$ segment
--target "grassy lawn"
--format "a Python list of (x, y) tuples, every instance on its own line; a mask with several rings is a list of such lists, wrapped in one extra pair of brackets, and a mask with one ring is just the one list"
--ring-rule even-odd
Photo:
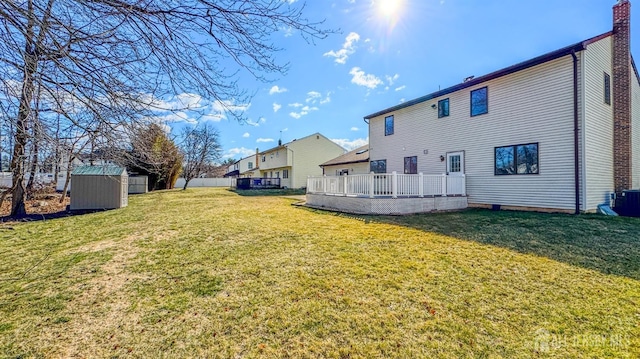
[(0, 225), (0, 357), (291, 357), (370, 358), (375, 357), (526, 358), (535, 357), (638, 358), (640, 354), (640, 219), (478, 211), (397, 217), (351, 216), (290, 206), (296, 200), (274, 196), (242, 196), (226, 190), (191, 189), (168, 191), (130, 197), (130, 205), (125, 209), (46, 221)]

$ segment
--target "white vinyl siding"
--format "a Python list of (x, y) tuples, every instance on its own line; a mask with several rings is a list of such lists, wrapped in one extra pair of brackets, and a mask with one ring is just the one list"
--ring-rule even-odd
[(600, 204), (607, 203), (610, 195), (614, 188), (613, 177), (613, 105), (606, 104), (604, 100), (604, 72), (612, 76), (612, 37), (607, 37), (587, 46), (587, 50), (584, 52), (585, 70), (584, 92), (585, 96), (585, 115), (583, 133), (585, 140), (583, 163), (585, 163), (584, 180), (586, 196), (586, 206), (582, 209), (592, 211)]
[[(405, 156), (418, 156), (418, 171), (427, 174), (440, 174), (446, 172), (445, 163), (439, 159), (449, 152), (464, 151), (467, 180), (467, 191), (470, 204), (496, 204), (511, 206), (563, 209), (568, 210), (575, 208), (574, 190), (573, 129), (573, 61), (571, 55), (555, 60), (402, 109), (370, 120), (370, 158), (387, 158), (387, 172), (397, 171), (402, 174)], [(494, 176), (494, 147), (537, 142), (539, 146), (539, 175)], [(489, 111), (486, 115), (470, 117), (470, 91), (488, 86)], [(438, 111), (431, 106), (447, 96), (450, 100), (450, 116), (444, 119), (437, 119)], [(384, 136), (384, 116), (395, 115), (395, 136)]]
[(632, 69), (631, 76), (632, 100), (632, 123), (631, 127), (632, 139), (632, 189), (640, 189), (640, 85), (634, 71)]

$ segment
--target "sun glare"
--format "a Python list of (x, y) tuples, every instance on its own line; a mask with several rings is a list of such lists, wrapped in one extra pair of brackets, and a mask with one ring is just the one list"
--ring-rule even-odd
[(402, 0), (378, 0), (378, 7), (381, 14), (385, 16), (394, 16), (400, 10), (401, 6)]

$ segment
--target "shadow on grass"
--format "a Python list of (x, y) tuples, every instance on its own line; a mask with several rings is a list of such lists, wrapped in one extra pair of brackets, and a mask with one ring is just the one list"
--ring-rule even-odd
[[(445, 235), (465, 240), (502, 247), (522, 253), (540, 256), (607, 274), (617, 275), (640, 280), (640, 219), (597, 215), (581, 215), (549, 214), (525, 212), (495, 211), (471, 209), (459, 212), (424, 214), (405, 216), (355, 216), (366, 221), (394, 224)], [(341, 216), (353, 216), (345, 214), (337, 214)]]
[(286, 196), (305, 195), (307, 190), (303, 189), (254, 189), (246, 190), (232, 189), (229, 191), (236, 193), (241, 196)]
[(0, 223), (30, 222), (37, 221), (42, 221), (75, 216), (99, 212), (107, 211), (107, 209), (98, 209), (94, 210), (65, 210), (56, 212), (40, 214), (29, 214), (22, 216), (4, 216), (0, 217)]

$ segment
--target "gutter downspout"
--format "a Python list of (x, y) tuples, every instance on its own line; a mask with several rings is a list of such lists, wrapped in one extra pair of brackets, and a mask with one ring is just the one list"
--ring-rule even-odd
[(580, 186), (579, 163), (579, 128), (578, 97), (578, 59), (574, 51), (572, 51), (571, 55), (573, 59), (573, 91), (574, 113), (574, 173), (575, 195), (575, 213), (576, 215), (580, 214)]

